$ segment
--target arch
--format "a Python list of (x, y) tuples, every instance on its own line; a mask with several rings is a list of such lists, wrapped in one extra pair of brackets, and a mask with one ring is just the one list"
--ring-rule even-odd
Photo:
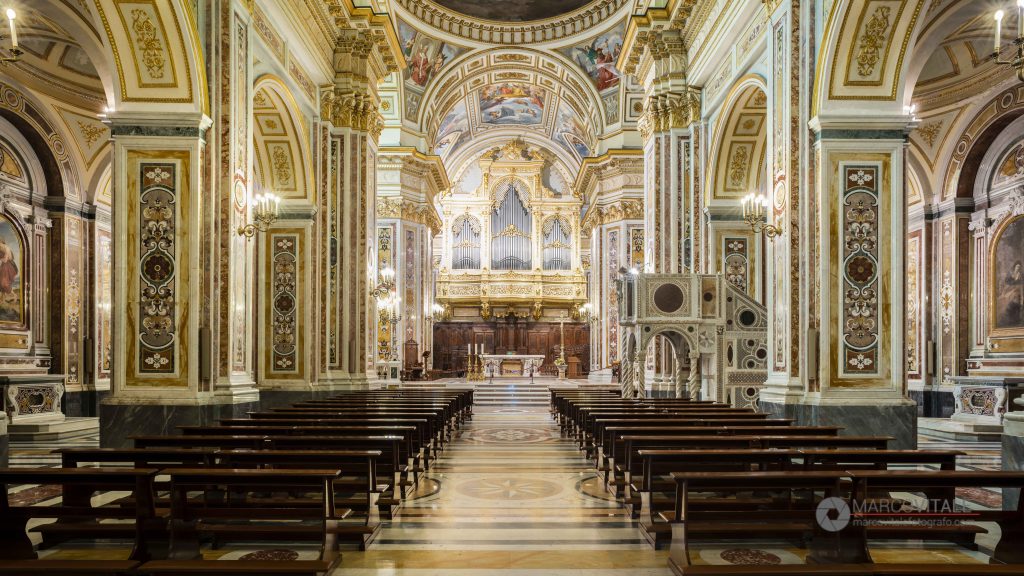
[(188, 0), (171, 0), (149, 4), (121, 3), (114, 0), (95, 0), (93, 8), (113, 58), (112, 75), (116, 81), (113, 92), (113, 106), (117, 112), (156, 109), (209, 114), (208, 89), (196, 17)]
[(80, 182), (78, 171), (70, 158), (64, 135), (57, 128), (46, 108), (30, 96), (13, 85), (0, 81), (0, 116), (8, 121), (26, 140), (41, 165), (48, 196), (63, 196), (73, 200), (79, 200)]
[(723, 112), (717, 120), (711, 146), (710, 163), (708, 170), (710, 180), (707, 192), (710, 197), (705, 201), (724, 200), (738, 200), (754, 190), (766, 193), (767, 149), (767, 94), (766, 83), (762, 77), (751, 74), (740, 79), (731, 89), (722, 106)]
[(864, 2), (857, 0), (836, 0), (826, 19), (814, 80), (811, 116), (843, 114), (855, 109), (863, 113), (865, 108), (898, 116), (904, 113), (907, 72), (917, 36), (924, 20), (921, 15), (926, 13), (925, 6), (931, 0), (901, 0), (898, 5)]
[(281, 78), (267, 73), (256, 80), (253, 91), (253, 163), (255, 180), (285, 200), (299, 200), (312, 201), (313, 187), (313, 176), (307, 166), (311, 165), (309, 149), (309, 130), (303, 120), (304, 116), (292, 94)]
[(1024, 115), (1024, 85), (1014, 82), (1013, 86), (1004, 90), (976, 109), (976, 113), (961, 132), (952, 149), (952, 153), (946, 168), (941, 189), (941, 199), (946, 200), (954, 198), (970, 198), (974, 196), (974, 187), (985, 156), (995, 141), (1011, 123)]

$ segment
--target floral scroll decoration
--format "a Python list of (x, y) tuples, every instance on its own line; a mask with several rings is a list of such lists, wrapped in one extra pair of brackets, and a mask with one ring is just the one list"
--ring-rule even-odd
[(176, 213), (177, 173), (175, 165), (170, 163), (140, 163), (141, 184), (139, 201), (140, 215), (140, 267), (139, 288), (141, 325), (139, 331), (138, 369), (141, 374), (173, 374), (176, 368), (175, 363), (176, 316), (175, 303), (176, 297), (175, 274), (177, 218)]
[(272, 280), (272, 355), (272, 371), (277, 372), (294, 372), (297, 368), (297, 299), (296, 295), (297, 277), (298, 242), (297, 235), (273, 235), (272, 258), (273, 273)]
[(748, 245), (748, 239), (742, 238), (729, 237), (723, 239), (724, 246), (723, 263), (723, 267), (726, 279), (732, 285), (745, 292), (748, 290), (748, 270), (749, 266)]
[(841, 217), (842, 289), (843, 336), (841, 350), (843, 372), (854, 375), (875, 375), (879, 373), (878, 363), (880, 342), (879, 325), (879, 249), (878, 245), (879, 203), (878, 168), (874, 166), (846, 166), (843, 171), (845, 178)]

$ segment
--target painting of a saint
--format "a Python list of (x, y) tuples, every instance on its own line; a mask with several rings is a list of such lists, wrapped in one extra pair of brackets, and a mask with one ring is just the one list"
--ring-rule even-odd
[(526, 84), (516, 83), (505, 83), (485, 86), (480, 91), (480, 110), (483, 123), (506, 125), (533, 125), (540, 124), (543, 119), (545, 92), (542, 88)]
[(623, 41), (622, 37), (623, 25), (593, 39), (589, 42), (561, 50), (564, 54), (576, 62), (592, 80), (599, 91), (619, 85), (620, 74), (615, 65), (621, 51)]
[(24, 321), (24, 294), (22, 278), (23, 264), (23, 251), (21, 239), (13, 224), (7, 218), (0, 218), (0, 323), (11, 325), (22, 325)]
[(998, 238), (994, 253), (993, 293), (994, 297), (994, 328), (999, 329), (1024, 329), (1024, 217), (1018, 217), (1007, 225)]
[(454, 59), (465, 50), (461, 49), (421, 33), (403, 22), (399, 22), (399, 33), (402, 44), (402, 48), (408, 64), (404, 75), (406, 82), (410, 82), (419, 87), (425, 87), (430, 81), (438, 76), (445, 65)]

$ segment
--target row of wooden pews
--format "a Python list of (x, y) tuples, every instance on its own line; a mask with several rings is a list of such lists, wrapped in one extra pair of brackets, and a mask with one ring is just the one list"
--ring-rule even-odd
[[(379, 533), (380, 519), (396, 513), (454, 434), (472, 415), (472, 389), (420, 388), (413, 390), (361, 391), (249, 414), (248, 418), (225, 419), (212, 426), (182, 426), (176, 435), (131, 437), (132, 448), (70, 448), (60, 450), (61, 468), (0, 468), (0, 481), (5, 487), (0, 509), (0, 575), (66, 574), (164, 576), (193, 575), (299, 576), (327, 574), (339, 562), (341, 542), (352, 542), (364, 549)], [(266, 542), (306, 543), (320, 547), (318, 561), (203, 560), (203, 550), (231, 543), (261, 543)], [(127, 559), (121, 561), (59, 560), (40, 559), (38, 551), (70, 542), (124, 541), (132, 547)], [(22, 503), (7, 493), (15, 485), (60, 486), (60, 504)], [(42, 542), (35, 547), (29, 533), (37, 533)]]
[[(889, 436), (847, 436), (836, 426), (795, 426), (792, 421), (718, 403), (671, 399), (622, 399), (615, 390), (551, 389), (551, 410), (564, 435), (575, 440), (594, 466), (609, 491), (621, 499), (638, 522), (645, 537), (656, 547), (671, 545), (669, 565), (679, 575), (810, 574), (890, 575), (905, 574), (1024, 574), (1024, 506), (1009, 510), (988, 510), (965, 506), (957, 498), (957, 489), (999, 488), (1019, 491), (1024, 485), (1024, 473), (1007, 471), (956, 471), (958, 450), (888, 450)], [(884, 541), (952, 542), (976, 550), (976, 538), (988, 533), (997, 540), (988, 565), (950, 564), (935, 565), (875, 563), (871, 557), (871, 542)], [(713, 566), (692, 564), (690, 550), (694, 543), (732, 540), (778, 542), (783, 539), (807, 550), (807, 564), (768, 566)]]

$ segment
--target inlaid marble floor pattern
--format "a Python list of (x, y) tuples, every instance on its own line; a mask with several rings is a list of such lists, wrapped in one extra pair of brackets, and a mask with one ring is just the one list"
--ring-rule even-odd
[(652, 550), (624, 509), (600, 489), (592, 466), (570, 440), (561, 438), (546, 405), (538, 406), (475, 406), (473, 419), (443, 453), (428, 476), (428, 485), (384, 528), (369, 552), (345, 551), (339, 574), (357, 576), (530, 575), (668, 575), (667, 552)]

